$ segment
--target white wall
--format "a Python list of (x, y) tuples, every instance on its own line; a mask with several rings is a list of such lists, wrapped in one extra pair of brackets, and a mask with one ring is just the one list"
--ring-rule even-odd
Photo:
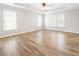
[[(54, 26), (47, 26), (46, 29), (49, 29), (49, 30), (59, 30), (59, 31), (73, 32), (73, 33), (79, 33), (79, 10), (70, 10), (70, 11), (64, 11), (64, 12), (54, 13), (54, 14), (49, 14), (48, 18), (49, 17), (49, 20), (50, 22), (49, 22), (49, 25), (50, 23), (53, 23), (54, 20), (58, 20), (61, 19), (60, 15), (62, 14), (62, 15), (64, 15), (64, 19), (63, 20), (64, 20), (64, 27), (58, 27), (58, 23), (57, 24), (55, 28)], [(53, 16), (55, 16), (54, 18)], [(57, 16), (59, 16), (58, 18)], [(50, 16), (52, 16), (50, 17)], [(53, 20), (53, 19), (55, 19)], [(58, 21), (57, 22), (58, 22)]]
[[(42, 15), (41, 14), (35, 13), (31, 11), (26, 10), (14, 7), (6, 5), (0, 5), (0, 37), (13, 34), (24, 32), (34, 31), (37, 30), (42, 29), (42, 27), (37, 27), (37, 25), (38, 15)], [(6, 10), (15, 11), (17, 15), (17, 30), (9, 31), (4, 31), (3, 28), (3, 11)]]
[(73, 11), (69, 11), (65, 13), (65, 29), (63, 30), (71, 32), (79, 33), (79, 10), (75, 10)]

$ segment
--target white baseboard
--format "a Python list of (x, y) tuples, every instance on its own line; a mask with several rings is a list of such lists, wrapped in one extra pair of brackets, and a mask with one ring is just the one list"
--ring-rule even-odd
[(79, 32), (72, 31), (64, 30), (62, 31), (67, 32), (79, 34)]
[(1, 38), (12, 36), (25, 33), (36, 31), (43, 29), (41, 28), (37, 28), (39, 29), (34, 29), (27, 31), (16, 33), (11, 34), (7, 35), (1, 36), (0, 37)]
[(74, 31), (66, 30), (62, 28), (54, 28), (54, 29), (50, 27), (45, 28), (48, 30), (50, 30), (61, 31), (65, 32), (74, 33), (79, 34), (79, 32)]
[[(16, 33), (8, 35), (0, 36), (0, 38), (8, 37), (11, 36), (21, 34), (30, 32), (40, 30), (43, 28), (37, 28), (39, 29), (34, 29), (27, 31)], [(64, 30), (55, 30), (57, 31), (61, 31), (66, 32), (79, 34), (79, 32), (72, 31)], [(47, 28), (47, 30), (53, 30), (54, 32), (55, 28), (54, 30), (52, 29)]]

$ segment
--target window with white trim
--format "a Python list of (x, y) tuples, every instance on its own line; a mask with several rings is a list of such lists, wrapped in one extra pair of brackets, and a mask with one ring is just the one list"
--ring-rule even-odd
[(16, 12), (7, 10), (4, 10), (3, 13), (3, 28), (5, 31), (12, 30), (16, 30)]

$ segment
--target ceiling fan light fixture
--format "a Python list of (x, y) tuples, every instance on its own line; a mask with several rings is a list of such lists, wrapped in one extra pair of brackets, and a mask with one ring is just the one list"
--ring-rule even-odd
[(42, 3), (41, 11), (42, 10), (47, 10), (48, 8), (49, 7), (45, 5), (48, 5), (46, 3)]
[(46, 5), (46, 3), (42, 3), (43, 7), (47, 6)]

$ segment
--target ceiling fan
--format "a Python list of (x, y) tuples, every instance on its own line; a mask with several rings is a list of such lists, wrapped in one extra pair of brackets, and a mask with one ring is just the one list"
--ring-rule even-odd
[(42, 3), (43, 8), (44, 7), (49, 6), (47, 7), (52, 7), (53, 5), (45, 3)]
[(42, 3), (42, 6), (45, 7), (46, 5), (46, 3)]
[(42, 3), (41, 6), (42, 4), (41, 10), (45, 10), (44, 11), (49, 9), (49, 8), (53, 6), (52, 4)]

